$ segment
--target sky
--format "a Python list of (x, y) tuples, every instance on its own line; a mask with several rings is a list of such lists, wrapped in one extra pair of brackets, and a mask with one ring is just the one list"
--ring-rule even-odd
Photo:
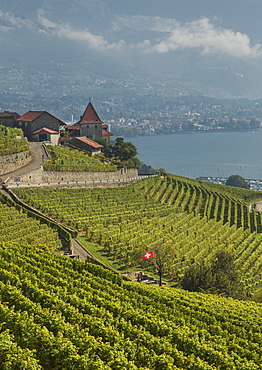
[[(39, 55), (66, 62), (69, 56), (79, 62), (79, 55), (90, 64), (98, 65), (107, 58), (120, 63), (122, 67), (138, 71), (140, 75), (153, 72), (164, 78), (171, 75), (186, 86), (192, 85), (196, 89), (201, 85), (201, 92), (214, 89), (220, 94), (238, 97), (244, 95), (250, 97), (262, 96), (262, 32), (260, 15), (262, 14), (262, 0), (222, 0), (218, 1), (202, 0), (134, 0), (130, 1), (116, 0), (33, 0), (0, 0), (0, 46), (4, 57), (10, 55), (5, 63), (10, 64), (14, 55), (19, 64), (18, 54), (27, 64), (39, 59)], [(116, 76), (109, 67), (102, 63), (101, 76)], [(99, 74), (98, 68), (92, 69)], [(94, 57), (93, 63), (90, 56)]]
[[(111, 12), (111, 19), (105, 23), (105, 28), (98, 31), (88, 24), (78, 23), (74, 14), (65, 21), (62, 13), (48, 11), (44, 1), (38, 3), (30, 17), (26, 15), (21, 15), (19, 10), (12, 8), (8, 11), (3, 10), (0, 2), (0, 37), (4, 38), (7, 34), (25, 29), (36, 35), (44, 34), (51, 39), (65, 39), (79, 42), (91, 49), (99, 51), (113, 50), (123, 52), (133, 50), (138, 50), (142, 53), (159, 54), (167, 54), (179, 50), (194, 50), (201, 54), (223, 54), (242, 59), (247, 58), (255, 59), (262, 58), (262, 42), (259, 38), (259, 33), (254, 37), (255, 27), (251, 27), (252, 19), (244, 21), (247, 31), (243, 30), (244, 11), (247, 5), (246, 1), (229, 0), (220, 2), (220, 8), (217, 2), (197, 0), (199, 7), (192, 6), (186, 13), (186, 6), (194, 4), (195, 0), (178, 1), (174, 0), (168, 13), (170, 1), (166, 0), (167, 8), (162, 12), (157, 6), (154, 11), (149, 7), (150, 1), (142, 1), (144, 6), (125, 7), (120, 1), (105, 1)], [(262, 1), (255, 1), (249, 0), (249, 17), (258, 8), (262, 11)], [(236, 10), (231, 16), (231, 23), (228, 11)], [(110, 9), (118, 10), (118, 13), (113, 13)], [(212, 11), (211, 3), (215, 4)], [(256, 20), (258, 15), (253, 14)], [(153, 0), (151, 4), (156, 4)], [(164, 5), (166, 1), (160, 3)], [(86, 10), (88, 16), (88, 6)], [(256, 28), (260, 28), (258, 23)], [(117, 6), (121, 3), (121, 7)]]

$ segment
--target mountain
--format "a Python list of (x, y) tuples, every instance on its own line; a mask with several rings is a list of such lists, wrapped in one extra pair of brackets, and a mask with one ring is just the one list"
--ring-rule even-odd
[(126, 2), (118, 0), (40, 0), (31, 1), (2, 0), (0, 6), (0, 80), (2, 92), (20, 95), (58, 97), (65, 95), (82, 95), (87, 99), (90, 94), (103, 99), (128, 99), (145, 94), (145, 88), (153, 90), (159, 95), (168, 97), (180, 94), (200, 94), (212, 96), (262, 98), (262, 31), (257, 27), (262, 8), (261, 2), (254, 0), (223, 0), (218, 2), (186, 0), (182, 2), (177, 0), (150, 0)]

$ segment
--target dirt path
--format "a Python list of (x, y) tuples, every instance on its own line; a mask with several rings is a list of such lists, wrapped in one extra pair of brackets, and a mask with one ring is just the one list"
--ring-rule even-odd
[(44, 144), (40, 142), (31, 142), (29, 143), (30, 147), (30, 150), (32, 155), (32, 159), (31, 162), (24, 166), (12, 172), (1, 175), (1, 177), (5, 182), (7, 178), (12, 177), (18, 176), (24, 173), (29, 172), (41, 166), (43, 162), (47, 161), (47, 155), (44, 146)]

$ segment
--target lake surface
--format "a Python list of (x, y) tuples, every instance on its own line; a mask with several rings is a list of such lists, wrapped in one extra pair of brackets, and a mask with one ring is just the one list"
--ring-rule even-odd
[(194, 178), (202, 176), (223, 177), (229, 177), (230, 175), (237, 174), (245, 178), (256, 179), (262, 179), (262, 130), (251, 132), (224, 132), (185, 134), (172, 134), (166, 135), (126, 138), (125, 141), (130, 141), (138, 148), (138, 156), (141, 161), (155, 168), (165, 168), (169, 173)]

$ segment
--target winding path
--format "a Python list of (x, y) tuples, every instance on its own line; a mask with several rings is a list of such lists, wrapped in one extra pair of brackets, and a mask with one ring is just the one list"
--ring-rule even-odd
[(4, 181), (6, 181), (9, 177), (13, 177), (18, 176), (27, 172), (29, 172), (35, 169), (40, 167), (48, 158), (45, 148), (44, 144), (40, 142), (30, 142), (29, 144), (32, 158), (31, 162), (30, 162), (26, 165), (14, 171), (5, 174), (0, 176), (3, 180)]

